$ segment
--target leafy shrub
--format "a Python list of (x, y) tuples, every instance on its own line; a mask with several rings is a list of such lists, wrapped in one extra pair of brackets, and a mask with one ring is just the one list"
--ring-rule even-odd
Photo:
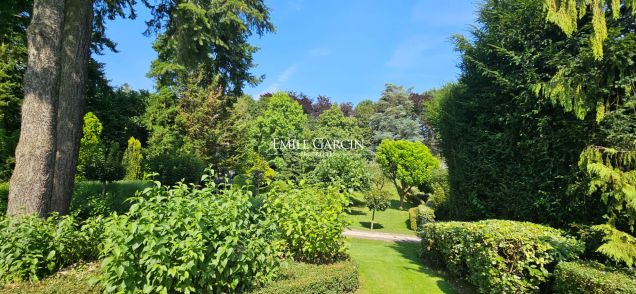
[(560, 294), (599, 293), (613, 293), (617, 294), (624, 293), (636, 293), (636, 276), (633, 272), (629, 273), (624, 271), (610, 269), (598, 263), (582, 262), (560, 262), (557, 266), (554, 272), (555, 279), (554, 288), (554, 292)]
[[(120, 181), (107, 183), (104, 187), (102, 183), (91, 181), (83, 181), (76, 184), (73, 192), (73, 196), (71, 202), (71, 211), (79, 219), (85, 219), (95, 216), (107, 216), (114, 212), (121, 214), (127, 212), (131, 203), (125, 200), (135, 196), (136, 192), (150, 186), (150, 183), (139, 181)], [(105, 188), (105, 194), (101, 192)]]
[(81, 260), (92, 260), (98, 258), (98, 244), (100, 244), (103, 222), (101, 218), (92, 219), (80, 225), (72, 216), (57, 217), (53, 216), (45, 220), (35, 216), (21, 216), (23, 217), (0, 218), (0, 284), (23, 281), (24, 280), (37, 281), (42, 277), (53, 273), (63, 267), (77, 262)]
[(353, 293), (358, 287), (358, 269), (355, 263), (351, 261), (342, 261), (337, 263), (322, 265), (315, 265), (303, 263), (291, 263), (290, 266), (282, 271), (281, 279), (263, 288), (254, 291), (254, 293), (261, 294), (268, 294), (272, 293), (281, 294), (312, 293)]
[(0, 184), (0, 216), (5, 215), (7, 207), (9, 190), (9, 184), (10, 183), (6, 182)]
[(408, 210), (409, 216), (409, 226), (411, 230), (417, 230), (417, 221), (418, 209), (417, 207), (413, 207)]
[(288, 252), (295, 260), (313, 263), (323, 263), (338, 260), (346, 256), (346, 247), (342, 233), (346, 225), (344, 209), (347, 202), (346, 197), (339, 193), (334, 188), (324, 189), (319, 189), (311, 187), (296, 187), (288, 190), (273, 189), (267, 194), (266, 204), (269, 210), (269, 214), (279, 226), (278, 230)]
[(126, 215), (113, 217), (106, 227), (102, 266), (102, 280), (106, 292), (122, 292), (215, 293), (219, 292), (236, 293), (271, 281), (277, 274), (279, 265), (277, 243), (272, 239), (274, 227), (259, 210), (252, 212), (249, 193), (241, 190), (215, 186), (212, 181), (206, 180), (203, 188), (189, 187), (183, 184), (170, 188), (156, 182), (155, 186), (145, 189), (139, 196), (132, 199), (133, 203)]
[(164, 153), (148, 157), (146, 162), (148, 171), (153, 172), (158, 174), (155, 179), (166, 185), (172, 185), (180, 181), (184, 181), (186, 183), (195, 183), (199, 181), (206, 167), (205, 162), (196, 156), (188, 153), (175, 152), (173, 153)]
[(496, 220), (487, 220), (478, 222), (441, 222), (425, 224), (419, 235), (422, 237), (423, 256), (433, 262), (444, 266), (453, 274), (465, 278), (477, 287), (484, 293), (526, 293), (537, 292), (542, 284), (548, 281), (550, 275), (550, 271), (558, 262), (572, 260), (583, 252), (583, 244), (575, 239), (564, 235), (560, 230), (532, 223)]
[(435, 212), (433, 209), (426, 205), (421, 205), (417, 207), (416, 223), (417, 223), (416, 229), (422, 228), (424, 224), (435, 222)]
[(590, 226), (584, 225), (575, 225), (573, 231), (576, 236), (585, 243), (585, 259), (594, 260), (603, 263), (607, 263), (620, 264), (631, 268), (636, 262), (636, 238), (607, 224)]
[(357, 191), (368, 191), (371, 187), (372, 177), (367, 168), (366, 162), (361, 156), (349, 153), (339, 152), (325, 158), (319, 162), (311, 176), (316, 182), (323, 183), (334, 186), (341, 186), (348, 190)]

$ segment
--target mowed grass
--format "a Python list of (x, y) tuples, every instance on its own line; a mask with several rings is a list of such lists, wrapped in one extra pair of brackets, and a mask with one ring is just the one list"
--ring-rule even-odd
[(442, 293), (472, 293), (464, 286), (448, 281), (439, 273), (424, 266), (419, 257), (419, 243), (392, 242), (358, 239), (349, 239), (351, 245), (350, 252), (352, 259), (359, 265), (360, 281), (360, 287), (356, 294), (386, 293), (398, 294), (403, 293), (425, 293), (429, 294)]
[[(386, 211), (379, 211), (375, 213), (374, 231), (386, 233), (397, 233), (414, 235), (415, 233), (409, 226), (409, 219), (408, 208), (412, 208), (412, 204), (407, 201), (404, 204), (404, 210), (399, 210), (399, 197), (393, 185), (387, 184), (382, 190), (391, 195), (391, 205)], [(372, 213), (365, 207), (351, 207), (349, 212), (346, 214), (350, 229), (359, 230), (371, 231), (370, 226)]]

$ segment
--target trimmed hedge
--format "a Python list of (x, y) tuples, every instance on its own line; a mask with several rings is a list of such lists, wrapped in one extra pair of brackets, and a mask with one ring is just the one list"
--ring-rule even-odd
[(358, 287), (358, 267), (351, 261), (344, 261), (336, 263), (321, 265), (315, 265), (303, 263), (291, 263), (290, 266), (282, 271), (281, 279), (265, 287), (256, 290), (252, 293), (262, 294), (305, 293), (349, 293), (355, 291)]
[(409, 217), (409, 224), (410, 229), (416, 231), (417, 229), (417, 223), (418, 209), (417, 207), (413, 207), (413, 208), (408, 209)]
[(533, 223), (498, 220), (488, 220), (477, 222), (443, 222), (425, 224), (420, 234), (423, 248), (423, 256), (430, 261), (445, 267), (454, 275), (465, 278), (483, 293), (536, 293), (550, 279), (550, 271), (558, 262), (573, 260), (583, 252), (583, 245), (580, 241), (565, 235), (562, 231)]
[(615, 294), (624, 293), (636, 293), (636, 275), (621, 271), (608, 268), (599, 263), (585, 262), (563, 262), (558, 264), (554, 273), (555, 277), (554, 292), (561, 294), (594, 293), (611, 293)]
[(421, 205), (417, 207), (417, 229), (422, 228), (425, 224), (435, 222), (435, 218), (436, 218), (434, 209), (426, 205)]

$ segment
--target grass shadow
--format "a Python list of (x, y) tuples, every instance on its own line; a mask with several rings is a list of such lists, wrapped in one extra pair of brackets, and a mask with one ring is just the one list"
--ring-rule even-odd
[(367, 213), (362, 210), (358, 209), (351, 209), (347, 212), (346, 212), (347, 214), (352, 215), (366, 215)]
[(405, 222), (405, 228), (407, 228), (409, 230), (413, 231), (411, 227), (411, 224), (410, 219), (406, 219)]
[(439, 277), (443, 279), (436, 282), (438, 286), (444, 293), (451, 293), (470, 294), (477, 293), (475, 288), (463, 280), (455, 278), (444, 271), (430, 266), (424, 263), (424, 261), (420, 256), (420, 243), (397, 241), (399, 242), (394, 242), (391, 248), (395, 250), (405, 258), (418, 265), (418, 270), (428, 275)]
[[(360, 221), (362, 222), (359, 222), (361, 226), (365, 228), (370, 229), (371, 222), (364, 221)], [(374, 223), (374, 230), (379, 229), (385, 228), (384, 227), (383, 225), (378, 223)]]

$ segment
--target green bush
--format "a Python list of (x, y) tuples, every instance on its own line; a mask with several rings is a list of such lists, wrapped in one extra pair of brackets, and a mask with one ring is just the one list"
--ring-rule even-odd
[(552, 228), (532, 223), (497, 220), (488, 220), (477, 222), (441, 222), (425, 224), (420, 232), (424, 257), (437, 264), (445, 267), (456, 276), (463, 277), (479, 288), (481, 293), (531, 293), (536, 292), (550, 279), (550, 271), (558, 262), (572, 260), (578, 257), (583, 251), (583, 244), (575, 239), (564, 235), (562, 231)]
[(315, 265), (303, 263), (291, 263), (288, 268), (283, 269), (281, 277), (279, 280), (263, 288), (254, 291), (254, 293), (261, 294), (285, 294), (308, 293), (312, 294), (333, 293), (353, 293), (358, 287), (358, 269), (355, 263), (351, 261), (342, 261), (337, 263), (322, 265)]
[(417, 216), (416, 214), (417, 225), (416, 229), (422, 228), (424, 224), (435, 222), (435, 211), (430, 207), (426, 205), (421, 205), (417, 207)]
[(327, 157), (320, 161), (311, 175), (314, 181), (328, 185), (335, 186), (341, 186), (348, 190), (355, 191), (368, 191), (371, 187), (372, 177), (370, 172), (368, 171), (366, 162), (361, 156), (349, 153), (339, 152)]
[(408, 210), (409, 216), (409, 222), (410, 226), (409, 226), (411, 230), (417, 230), (417, 221), (418, 211), (418, 207), (413, 207)]
[(84, 219), (95, 216), (106, 216), (114, 212), (120, 214), (127, 213), (131, 203), (125, 200), (135, 196), (136, 192), (152, 185), (148, 182), (140, 181), (118, 181), (105, 184), (105, 193), (102, 194), (103, 187), (101, 183), (94, 181), (84, 181), (76, 183), (71, 202), (71, 212), (80, 219)]
[(8, 201), (9, 188), (9, 184), (10, 183), (6, 182), (0, 184), (0, 216), (2, 216), (6, 214), (7, 205)]
[(249, 193), (242, 190), (215, 186), (214, 182), (206, 179), (204, 187), (200, 188), (180, 184), (174, 187), (163, 186), (158, 182), (135, 197), (128, 213), (122, 216), (113, 216), (106, 227), (102, 263), (102, 281), (106, 292), (201, 293), (237, 293), (270, 282), (278, 272), (278, 243), (273, 239), (275, 226), (265, 218), (261, 210), (252, 210)]
[(205, 161), (192, 154), (177, 152), (173, 153), (165, 153), (157, 155), (148, 156), (146, 162), (147, 171), (159, 174), (154, 178), (165, 185), (173, 185), (180, 181), (184, 181), (186, 183), (195, 183), (199, 181), (206, 167)]
[(562, 262), (557, 265), (554, 273), (555, 279), (554, 288), (554, 292), (560, 294), (599, 293), (611, 293), (615, 294), (624, 293), (636, 293), (636, 275), (632, 272), (621, 271), (608, 268), (599, 263), (583, 262)]
[(95, 260), (98, 256), (99, 250), (98, 245), (101, 241), (103, 222), (101, 218), (92, 219), (80, 224), (71, 216), (65, 216), (61, 217), (53, 216), (45, 220), (35, 216), (24, 216), (20, 217), (0, 218), (0, 284), (23, 281), (24, 280), (37, 281), (42, 277), (49, 275), (63, 267), (77, 262), (81, 260)]
[(295, 187), (288, 190), (273, 189), (267, 194), (266, 205), (269, 210), (269, 214), (279, 226), (278, 230), (288, 252), (295, 260), (313, 263), (323, 263), (335, 261), (346, 257), (346, 251), (345, 240), (342, 235), (347, 223), (345, 219), (344, 208), (347, 202), (346, 197), (333, 188), (323, 189), (308, 187)]

